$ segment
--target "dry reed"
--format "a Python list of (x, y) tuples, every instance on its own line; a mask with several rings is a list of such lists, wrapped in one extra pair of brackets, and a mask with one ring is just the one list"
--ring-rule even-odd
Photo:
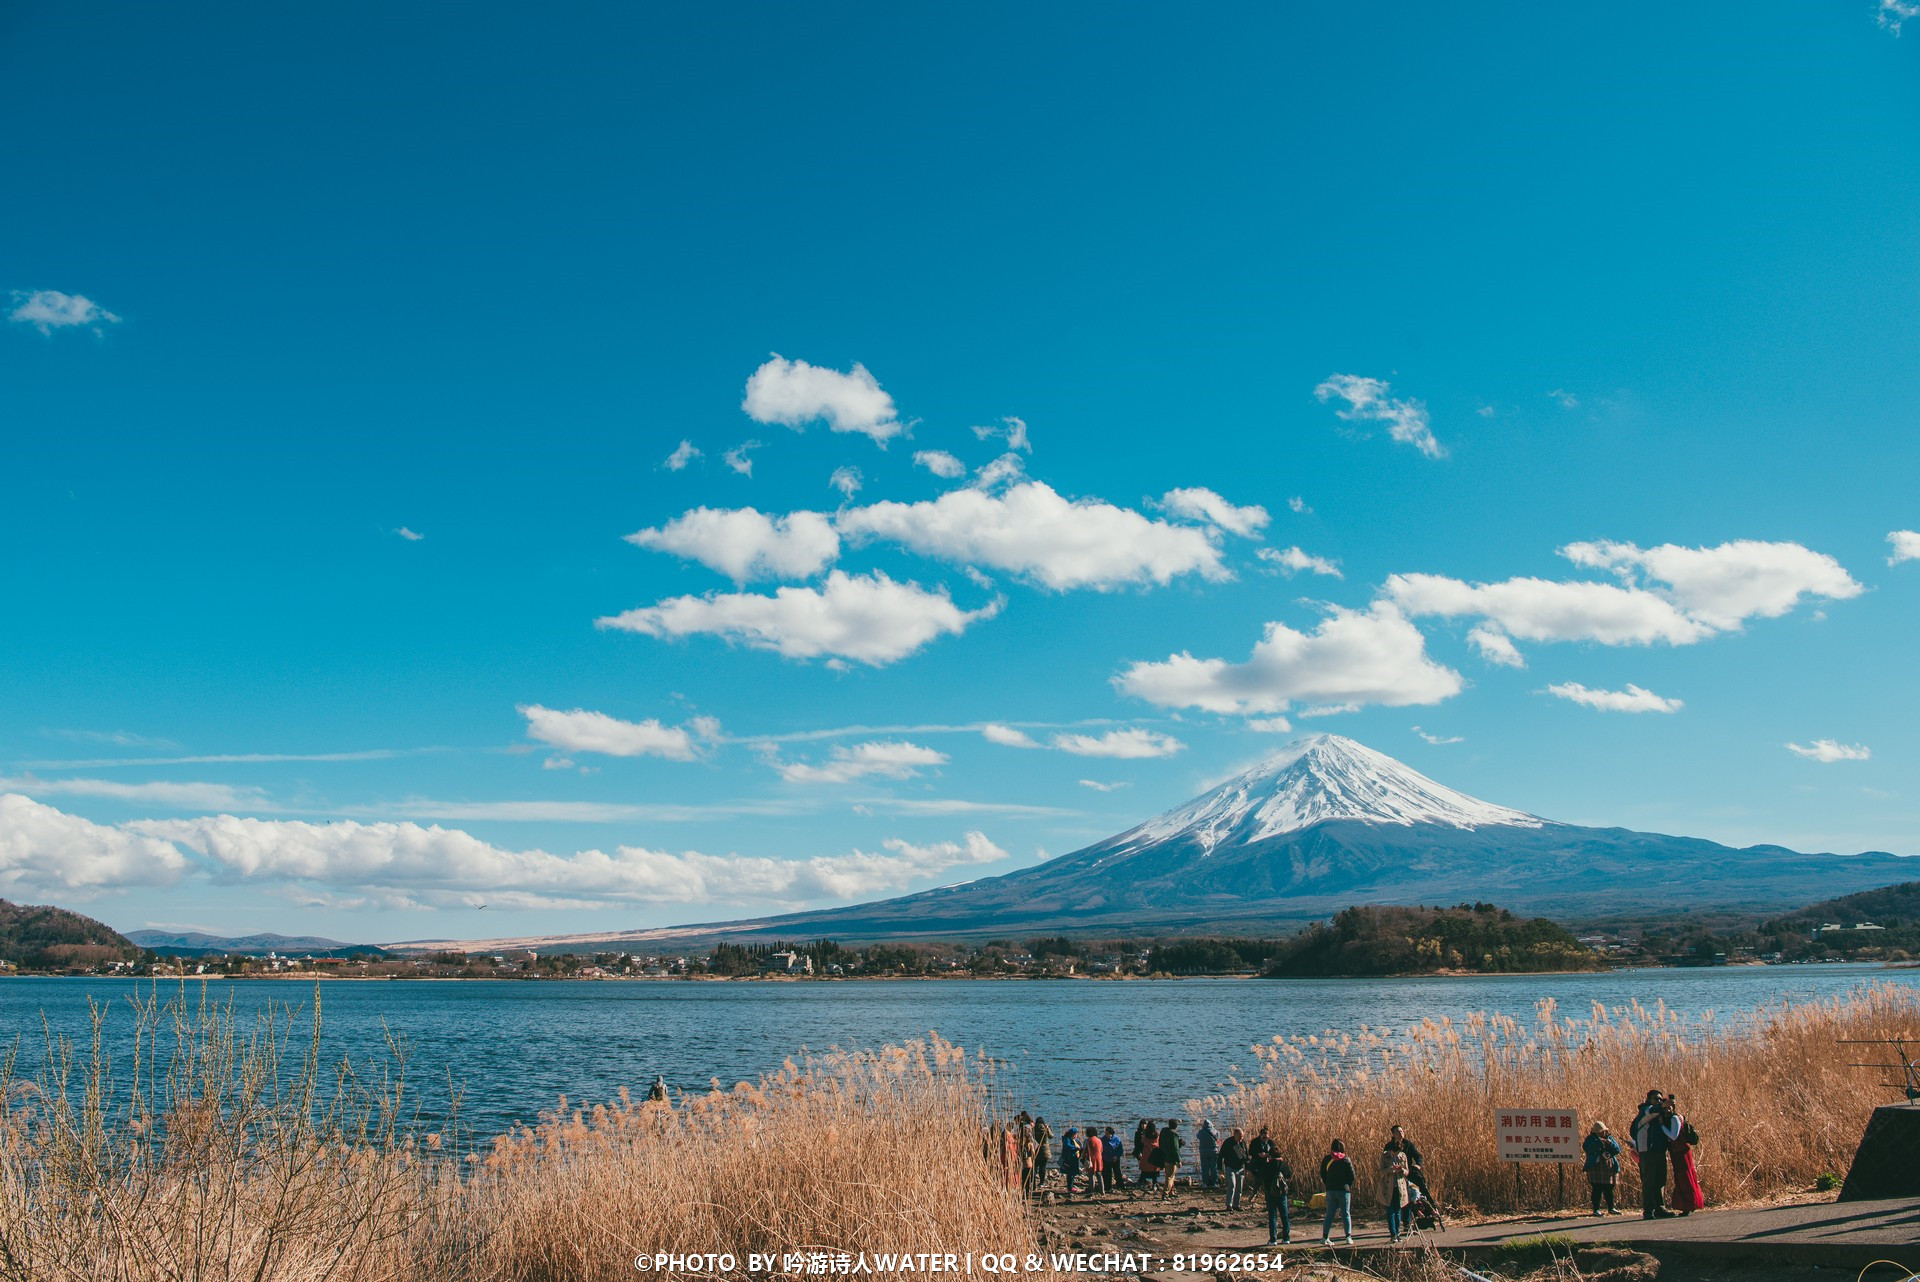
[[(817, 1249), (877, 1252), (1035, 1252), (1038, 1228), (1028, 1208), (981, 1156), (980, 1137), (993, 1094), (989, 1065), (938, 1039), (877, 1051), (813, 1056), (763, 1080), (671, 1104), (619, 1102), (585, 1109), (562, 1106), (478, 1151), (463, 1152), (451, 1125), (428, 1132), (413, 1112), (403, 1043), (393, 1039), (375, 1071), (322, 1059), (318, 991), (307, 1031), (286, 1007), (243, 1025), (230, 1006), (189, 1002), (136, 1001), (133, 1057), (119, 1064), (106, 1050), (106, 1012), (96, 1008), (90, 1049), (47, 1036), (42, 1068), (26, 1077), (11, 1056), (0, 1067), (0, 1277), (38, 1282), (307, 1282), (399, 1279), (456, 1282), (599, 1282), (636, 1277), (636, 1255), (733, 1253), (743, 1274), (747, 1253)], [(667, 1267), (665, 1277), (698, 1277), (713, 1269)]]
[[(1743, 1202), (1809, 1189), (1823, 1173), (1844, 1173), (1873, 1106), (1894, 1100), (1874, 1074), (1845, 1066), (1867, 1048), (1839, 1046), (1841, 1039), (1920, 1038), (1920, 992), (1883, 982), (1835, 999), (1775, 1006), (1731, 1026), (1634, 1005), (1610, 1010), (1596, 1003), (1585, 1021), (1561, 1017), (1551, 1001), (1542, 1002), (1531, 1027), (1505, 1016), (1477, 1014), (1461, 1022), (1428, 1020), (1400, 1035), (1384, 1029), (1282, 1039), (1253, 1049), (1263, 1063), (1259, 1078), (1188, 1106), (1192, 1112), (1255, 1130), (1266, 1125), (1296, 1170), (1303, 1193), (1318, 1190), (1317, 1162), (1335, 1136), (1345, 1139), (1362, 1177), (1355, 1204), (1377, 1203), (1375, 1161), (1392, 1124), (1401, 1123), (1421, 1149), (1428, 1174), (1446, 1207), (1478, 1211), (1509, 1210), (1515, 1197), (1513, 1167), (1497, 1158), (1493, 1117), (1502, 1107), (1577, 1111), (1582, 1132), (1595, 1120), (1605, 1121), (1626, 1148), (1628, 1128), (1647, 1089), (1672, 1091), (1704, 1140), (1696, 1155), (1709, 1203)], [(1522, 1166), (1524, 1206), (1541, 1208), (1558, 1200), (1557, 1176), (1542, 1165)], [(1629, 1150), (1621, 1172), (1619, 1194), (1624, 1209), (1638, 1205), (1638, 1175)], [(1577, 1166), (1565, 1174), (1568, 1201), (1585, 1200), (1585, 1177)]]

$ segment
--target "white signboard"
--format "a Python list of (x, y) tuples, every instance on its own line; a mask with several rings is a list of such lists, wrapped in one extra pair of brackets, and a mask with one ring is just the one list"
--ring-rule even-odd
[(1583, 1158), (1577, 1113), (1571, 1109), (1528, 1108), (1524, 1109), (1499, 1109), (1496, 1115), (1499, 1160), (1506, 1162), (1542, 1162), (1579, 1163)]

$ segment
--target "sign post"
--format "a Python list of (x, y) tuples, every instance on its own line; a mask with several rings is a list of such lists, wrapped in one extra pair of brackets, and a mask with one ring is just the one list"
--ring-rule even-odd
[(1541, 1162), (1557, 1164), (1559, 1173), (1560, 1203), (1564, 1207), (1564, 1164), (1580, 1162), (1582, 1156), (1577, 1112), (1572, 1108), (1499, 1108), (1495, 1117), (1499, 1161), (1514, 1163), (1516, 1214), (1521, 1208), (1521, 1163)]

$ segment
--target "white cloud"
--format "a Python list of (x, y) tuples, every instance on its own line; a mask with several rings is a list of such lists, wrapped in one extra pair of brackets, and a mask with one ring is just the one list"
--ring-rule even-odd
[(752, 477), (753, 463), (751, 452), (762, 447), (763, 443), (756, 439), (749, 439), (723, 452), (723, 461), (728, 468), (740, 475)]
[(1879, 26), (1892, 32), (1896, 37), (1900, 35), (1904, 21), (1920, 17), (1920, 3), (1915, 3), (1910, 0), (1880, 0), (1876, 18)]
[(656, 756), (678, 761), (692, 761), (700, 754), (695, 737), (714, 739), (719, 724), (705, 720), (696, 728), (667, 726), (653, 717), (640, 722), (625, 721), (603, 713), (578, 708), (562, 711), (535, 704), (516, 708), (526, 719), (529, 737), (567, 752), (594, 753), (623, 757)]
[(403, 525), (392, 532), (404, 540), (411, 542), (415, 542), (423, 540), (425, 536)]
[(906, 741), (874, 741), (832, 748), (825, 763), (770, 761), (784, 781), (796, 783), (844, 783), (870, 777), (902, 779), (917, 776), (921, 769), (946, 764), (949, 758), (939, 751)]
[(1468, 639), (1484, 660), (1495, 665), (1522, 668), (1526, 666), (1525, 659), (1507, 634), (1495, 626), (1480, 624), (1469, 630)]
[(1721, 631), (1737, 630), (1749, 617), (1777, 617), (1790, 611), (1805, 595), (1839, 601), (1859, 595), (1863, 589), (1834, 558), (1791, 542), (1737, 540), (1710, 547), (1691, 548), (1668, 544), (1644, 550), (1633, 544), (1606, 541), (1570, 544), (1560, 552), (1576, 564), (1613, 570), (1631, 583), (1637, 571), (1659, 587), (1655, 589), (1704, 626)]
[(915, 583), (898, 583), (882, 573), (852, 577), (836, 569), (820, 588), (782, 586), (772, 596), (738, 593), (711, 593), (703, 597), (681, 596), (596, 621), (598, 626), (666, 638), (713, 634), (793, 658), (838, 658), (879, 666), (902, 659), (943, 635), (959, 635), (970, 623), (993, 617), (1001, 606), (997, 601), (975, 611), (962, 610), (942, 591), (927, 591)]
[(1129, 787), (1130, 783), (1124, 781), (1118, 782), (1105, 782), (1088, 779), (1082, 779), (1077, 782), (1082, 786), (1103, 793), (1108, 793)]
[(1027, 749), (1041, 748), (1040, 743), (1019, 729), (996, 723), (989, 723), (981, 728), (981, 735), (990, 742), (1003, 746)]
[(991, 490), (1001, 485), (1023, 479), (1025, 472), (1025, 462), (1019, 454), (1009, 452), (1001, 455), (978, 469), (972, 487), (981, 490)]
[(949, 452), (940, 450), (915, 451), (911, 459), (915, 465), (923, 467), (936, 476), (945, 479), (955, 479), (965, 474), (967, 466), (958, 458)]
[(187, 863), (178, 850), (163, 840), (93, 823), (18, 794), (0, 794), (0, 889), (10, 898), (36, 897), (49, 892), (87, 894), (136, 885), (162, 885), (176, 881)]
[(1248, 718), (1245, 724), (1247, 729), (1260, 733), (1282, 734), (1292, 732), (1292, 723), (1285, 717), (1273, 716), (1275, 717), (1256, 717)]
[(1832, 763), (1844, 761), (1862, 761), (1870, 759), (1870, 749), (1864, 745), (1846, 745), (1831, 739), (1819, 739), (1808, 745), (1789, 743), (1785, 746), (1792, 752), (1802, 757), (1824, 763)]
[(56, 795), (90, 796), (115, 800), (156, 804), (179, 809), (217, 809), (261, 805), (266, 797), (259, 789), (209, 782), (155, 781), (134, 783), (92, 778), (44, 779), (32, 776), (0, 777), (0, 790), (39, 796)]
[(1417, 400), (1391, 398), (1389, 384), (1383, 380), (1346, 374), (1335, 374), (1314, 389), (1316, 398), (1324, 403), (1336, 397), (1347, 402), (1346, 408), (1337, 410), (1337, 416), (1346, 421), (1385, 423), (1392, 440), (1412, 445), (1428, 458), (1440, 458), (1447, 452), (1430, 430), (1428, 410)]
[(91, 326), (97, 330), (104, 325), (119, 323), (121, 318), (81, 295), (71, 295), (55, 290), (15, 291), (10, 292), (14, 306), (8, 316), (12, 322), (32, 325), (43, 334), (49, 335), (56, 329)]
[(856, 362), (848, 373), (811, 365), (803, 360), (788, 361), (776, 354), (754, 372), (747, 382), (742, 409), (757, 422), (786, 425), (801, 431), (811, 422), (823, 420), (834, 433), (862, 433), (882, 445), (907, 428), (899, 422), (893, 401), (864, 366)]
[(1155, 520), (1099, 500), (1068, 501), (1042, 482), (1018, 483), (998, 496), (973, 489), (953, 490), (934, 500), (913, 503), (883, 502), (842, 512), (836, 522), (843, 535), (894, 541), (922, 554), (965, 565), (984, 566), (1019, 574), (1057, 591), (1086, 587), (1104, 590), (1149, 581), (1163, 584), (1180, 574), (1197, 573), (1208, 579), (1229, 578), (1217, 547), (1204, 531)]
[(667, 470), (677, 472), (683, 470), (690, 462), (703, 456), (703, 452), (693, 445), (689, 439), (682, 439), (672, 453), (663, 461), (662, 466)]
[(1638, 713), (1652, 712), (1667, 714), (1675, 713), (1684, 707), (1683, 701), (1676, 698), (1666, 698), (1631, 683), (1622, 691), (1590, 688), (1578, 683), (1560, 683), (1547, 686), (1547, 692), (1557, 697), (1599, 710)]
[(862, 487), (862, 473), (858, 468), (850, 466), (842, 466), (835, 469), (829, 479), (829, 486), (839, 491), (850, 500)]
[(1160, 507), (1176, 516), (1207, 523), (1227, 532), (1245, 537), (1254, 537), (1269, 523), (1270, 517), (1266, 509), (1259, 505), (1236, 506), (1211, 489), (1200, 487), (1170, 489), (1160, 500)]
[(1139, 728), (1111, 731), (1101, 736), (1061, 733), (1052, 736), (1051, 743), (1054, 748), (1077, 756), (1122, 759), (1148, 759), (1168, 757), (1184, 750), (1186, 745), (1175, 737)]
[(1464, 738), (1457, 736), (1439, 736), (1424, 731), (1421, 727), (1416, 725), (1412, 729), (1417, 736), (1430, 745), (1439, 746), (1453, 745), (1464, 742)]
[(1340, 578), (1344, 577), (1337, 564), (1325, 558), (1305, 553), (1299, 546), (1294, 546), (1283, 549), (1260, 548), (1257, 553), (1259, 559), (1272, 565), (1289, 576), (1304, 571), (1319, 575)]
[(701, 507), (688, 511), (662, 527), (643, 529), (625, 537), (632, 544), (692, 559), (741, 583), (758, 578), (809, 578), (834, 562), (840, 553), (840, 541), (828, 516), (804, 510), (783, 516), (766, 516), (754, 508), (716, 509)]
[(971, 429), (979, 440), (999, 439), (1004, 441), (1009, 451), (1032, 453), (1027, 424), (1022, 418), (1006, 415), (999, 426), (976, 426)]
[(1006, 852), (976, 831), (959, 841), (917, 845), (896, 838), (885, 841), (879, 854), (860, 850), (803, 860), (780, 860), (754, 856), (659, 852), (631, 846), (561, 857), (540, 850), (514, 851), (495, 847), (461, 830), (405, 823), (311, 823), (218, 816), (203, 819), (143, 822), (135, 827), (151, 837), (175, 841), (214, 861), (225, 875), (252, 881), (291, 881), (344, 887), (399, 905), (498, 903), (513, 906), (597, 906), (610, 902), (700, 903), (753, 901), (789, 903), (821, 898), (856, 899), (900, 889), (953, 868), (991, 863), (1006, 858)]
[(1908, 530), (1892, 531), (1886, 536), (1890, 546), (1889, 565), (1896, 565), (1906, 561), (1920, 559), (1920, 532)]
[(1291, 511), (1297, 514), (1311, 514), (1313, 509), (1305, 503), (1303, 496), (1294, 496), (1288, 500), (1288, 505)]
[(1694, 643), (1712, 634), (1711, 628), (1687, 616), (1670, 601), (1651, 592), (1606, 583), (1553, 581), (1536, 578), (1517, 578), (1490, 584), (1472, 584), (1443, 576), (1424, 574), (1395, 574), (1385, 582), (1383, 594), (1410, 616), (1480, 617), (1488, 621), (1474, 642), (1488, 658), (1504, 651), (1492, 638), (1496, 634), (1538, 641), (1594, 641), (1610, 645), (1666, 643), (1678, 645)]
[(1580, 403), (1578, 397), (1567, 390), (1556, 388), (1546, 393), (1548, 398), (1553, 400), (1564, 409), (1570, 410), (1578, 407)]
[(1162, 706), (1193, 707), (1219, 713), (1284, 713), (1295, 700), (1320, 703), (1400, 706), (1437, 703), (1458, 693), (1462, 687), (1460, 675), (1428, 658), (1422, 634), (1391, 604), (1381, 601), (1365, 612), (1334, 606), (1311, 634), (1296, 631), (1279, 622), (1270, 622), (1248, 661), (1237, 665), (1218, 658), (1198, 659), (1185, 652), (1160, 662), (1137, 662), (1114, 679), (1119, 690)]

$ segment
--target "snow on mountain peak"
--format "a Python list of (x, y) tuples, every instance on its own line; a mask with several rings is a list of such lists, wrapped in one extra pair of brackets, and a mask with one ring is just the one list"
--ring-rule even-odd
[(1136, 848), (1184, 835), (1193, 837), (1207, 850), (1256, 842), (1332, 820), (1399, 825), (1430, 824), (1470, 830), (1488, 826), (1542, 827), (1543, 820), (1519, 811), (1485, 802), (1439, 784), (1398, 761), (1341, 735), (1317, 735), (1298, 740), (1199, 797), (1114, 839), (1122, 848)]

